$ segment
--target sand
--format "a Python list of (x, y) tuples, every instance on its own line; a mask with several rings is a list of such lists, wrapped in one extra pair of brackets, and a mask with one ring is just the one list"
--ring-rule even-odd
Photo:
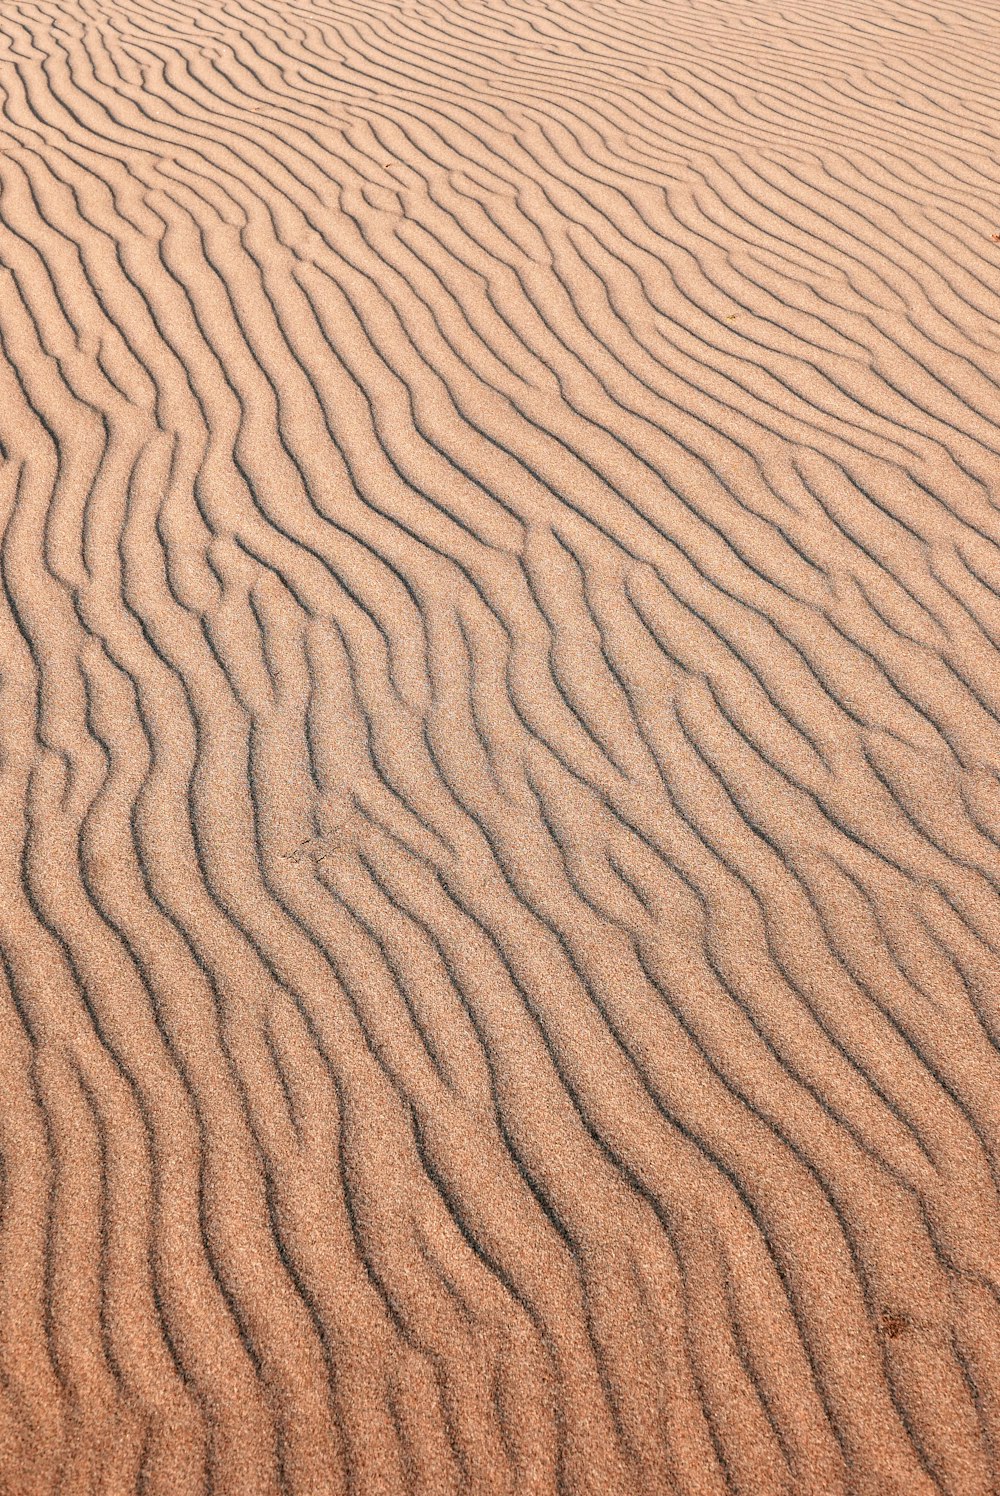
[(4, 1496), (459, 1496), (987, 1496), (1000, 1490), (1000, 223), (996, 6), (971, 0), (4, 0), (0, 28), (0, 1483)]

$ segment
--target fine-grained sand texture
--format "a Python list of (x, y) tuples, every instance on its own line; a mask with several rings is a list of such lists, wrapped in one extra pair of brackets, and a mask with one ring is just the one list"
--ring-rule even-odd
[(673, 1496), (987, 1496), (1000, 1490), (1000, 208), (996, 161), (1000, 82), (995, 0), (1, 0), (0, 213), (0, 1488), (6, 1496)]

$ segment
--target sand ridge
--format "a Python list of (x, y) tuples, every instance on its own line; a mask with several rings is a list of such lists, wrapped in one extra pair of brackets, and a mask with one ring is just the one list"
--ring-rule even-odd
[(5, 0), (0, 22), (0, 1487), (10, 1493), (680, 1496), (988, 1496), (1000, 1489), (1000, 655), (996, 17), (982, 1), (613, 0)]

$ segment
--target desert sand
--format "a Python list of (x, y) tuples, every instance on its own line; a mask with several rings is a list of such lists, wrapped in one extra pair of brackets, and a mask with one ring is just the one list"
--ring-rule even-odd
[(1000, 217), (997, 7), (980, 0), (2, 0), (0, 51), (0, 1492), (15, 1496), (987, 1496), (1000, 1490)]

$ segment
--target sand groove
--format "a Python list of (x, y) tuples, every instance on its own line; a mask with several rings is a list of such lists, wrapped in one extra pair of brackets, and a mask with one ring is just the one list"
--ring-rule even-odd
[(1000, 472), (995, 17), (988, 4), (669, 0), (309, 0), (8, 0), (0, 10), (0, 795), (0, 1051), (0, 1482), (11, 1493), (621, 1493), (987, 1495), (1000, 1489)]

